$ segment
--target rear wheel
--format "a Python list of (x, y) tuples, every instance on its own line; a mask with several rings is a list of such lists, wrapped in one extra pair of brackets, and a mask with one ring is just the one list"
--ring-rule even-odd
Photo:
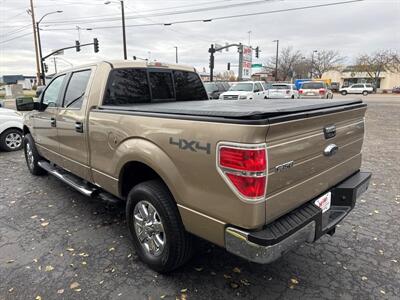
[(35, 144), (31, 134), (27, 133), (24, 137), (23, 143), (24, 145), (24, 152), (27, 165), (30, 172), (34, 175), (43, 175), (47, 173), (47, 172), (38, 165), (38, 163), (42, 158), (39, 154), (35, 146)]
[(345, 96), (346, 94), (347, 96), (347, 91), (341, 91), (341, 94)]
[(16, 128), (12, 128), (5, 130), (0, 136), (0, 149), (4, 151), (16, 151), (21, 149), (23, 145), (22, 140), (23, 140), (22, 131)]
[(192, 249), (193, 237), (186, 232), (182, 223), (178, 209), (168, 189), (162, 181), (158, 180), (151, 180), (137, 185), (132, 189), (128, 196), (126, 211), (127, 224), (133, 241), (134, 246), (138, 255), (148, 266), (156, 271), (163, 273), (171, 271), (179, 267), (183, 264), (191, 257)]
[(368, 95), (368, 91), (364, 91), (362, 92), (363, 96), (367, 96)]

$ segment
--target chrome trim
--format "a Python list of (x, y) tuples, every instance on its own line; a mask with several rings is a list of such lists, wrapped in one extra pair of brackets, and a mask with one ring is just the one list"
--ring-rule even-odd
[[(266, 143), (250, 144), (230, 142), (226, 142), (222, 141), (217, 143), (216, 148), (216, 168), (218, 172), (229, 187), (238, 198), (244, 202), (247, 203), (257, 204), (266, 201), (266, 196), (268, 181), (268, 152)], [(250, 172), (246, 171), (234, 170), (229, 168), (221, 167), (219, 164), (220, 152), (220, 148), (224, 147), (224, 146), (237, 148), (238, 149), (265, 149), (266, 157), (266, 170), (258, 172)], [(232, 183), (226, 175), (226, 173), (231, 173), (236, 175), (258, 177), (266, 177), (266, 183), (264, 193), (265, 194), (261, 197), (252, 198), (242, 195)]]
[(335, 144), (330, 144), (324, 148), (323, 153), (326, 156), (333, 156), (338, 151), (339, 147)]
[(306, 242), (311, 244), (315, 238), (315, 221), (312, 221), (285, 239), (280, 242), (270, 246), (262, 246), (249, 241), (248, 238), (248, 232), (232, 227), (227, 227), (225, 231), (225, 247), (227, 251), (238, 256), (246, 259), (250, 261), (262, 264), (267, 264), (273, 262), (292, 249)]
[(47, 162), (45, 161), (39, 161), (38, 164), (40, 167), (44, 169), (49, 173), (59, 179), (73, 188), (86, 196), (91, 197), (93, 194), (97, 189), (88, 187), (84, 185), (80, 185), (68, 178), (63, 174), (61, 173)]

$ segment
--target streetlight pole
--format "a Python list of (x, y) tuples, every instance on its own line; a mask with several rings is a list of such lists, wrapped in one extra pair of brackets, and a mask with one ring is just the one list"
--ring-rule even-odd
[[(123, 42), (123, 46), (124, 60), (127, 60), (127, 53), (126, 38), (125, 21), (124, 5), (124, 1), (122, 0), (120, 0), (121, 9), (122, 23)], [(111, 3), (111, 1), (107, 1), (103, 3), (106, 5), (107, 5)]]
[(27, 10), (28, 14), (30, 14), (32, 19), (32, 23), (34, 38), (35, 53), (36, 59), (37, 78), (37, 85), (41, 84), (40, 65), (38, 51), (38, 44), (36, 32), (35, 21), (34, 9), (33, 0), (30, 0), (30, 9)]
[(272, 42), (276, 42), (276, 54), (275, 69), (275, 81), (277, 81), (278, 75), (278, 61), (279, 45), (279, 40), (275, 40)]
[(175, 50), (176, 58), (176, 64), (178, 64), (178, 47), (176, 46), (174, 46)]
[(313, 50), (312, 54), (311, 65), (310, 76), (312, 80), (313, 76), (313, 72), (314, 60), (314, 53), (315, 53), (319, 52), (317, 50)]
[(60, 13), (64, 12), (62, 11), (58, 10), (60, 11), (56, 11), (48, 13), (42, 16), (38, 22), (36, 22), (36, 27), (38, 43), (40, 60), (41, 74), (41, 80), (44, 86), (45, 82), (45, 78), (44, 63), (42, 53), (41, 41), (40, 34), (40, 29), (39, 25), (42, 20), (47, 16), (51, 14)]

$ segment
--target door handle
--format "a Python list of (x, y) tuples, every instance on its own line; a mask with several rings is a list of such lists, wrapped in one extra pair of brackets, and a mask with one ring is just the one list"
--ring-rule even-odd
[(56, 127), (56, 120), (53, 116), (50, 120), (51, 125), (52, 127)]
[(75, 122), (75, 128), (76, 132), (83, 133), (83, 126), (82, 122)]

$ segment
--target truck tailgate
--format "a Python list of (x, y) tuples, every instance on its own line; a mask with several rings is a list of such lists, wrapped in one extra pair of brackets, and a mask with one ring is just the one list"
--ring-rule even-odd
[[(266, 207), (266, 224), (319, 195), (360, 169), (361, 163), (361, 151), (364, 134), (364, 118), (366, 107), (359, 107), (353, 109), (334, 112), (305, 118), (287, 119), (280, 120), (280, 118), (272, 119), (266, 139), (268, 151), (268, 181)], [(323, 154), (329, 145), (337, 147), (337, 151)], [(324, 131), (331, 131), (330, 135)]]

